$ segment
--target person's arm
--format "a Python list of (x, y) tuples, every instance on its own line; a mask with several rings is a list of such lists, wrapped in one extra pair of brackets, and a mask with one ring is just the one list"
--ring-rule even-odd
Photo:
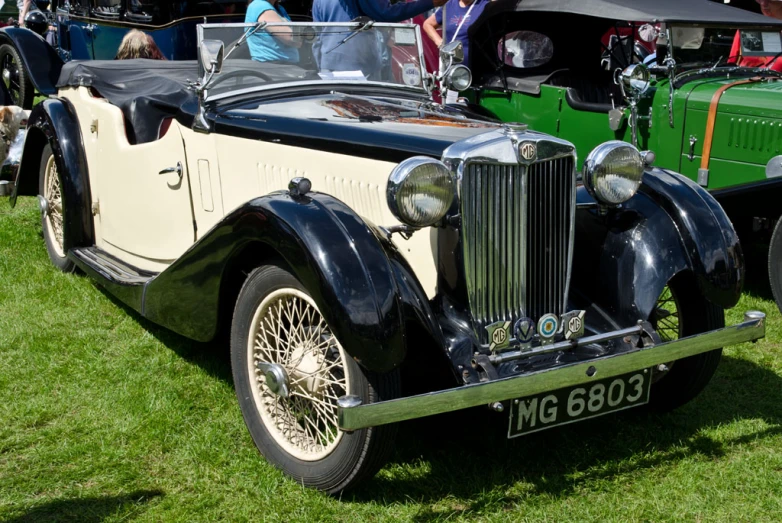
[(414, 17), (429, 10), (444, 4), (447, 0), (417, 0), (413, 2), (399, 2), (393, 5), (387, 0), (358, 0), (361, 11), (374, 21), (391, 23), (403, 21)]
[(427, 18), (423, 24), (423, 28), (425, 32), (437, 47), (441, 46), (443, 39), (438, 31), (441, 26), (438, 22), (435, 14), (434, 14)]
[[(292, 27), (278, 26), (276, 27), (271, 27), (268, 32), (284, 44), (291, 47), (301, 47), (301, 41), (293, 35)], [(277, 12), (273, 10), (267, 10), (260, 15), (258, 19), (259, 22), (276, 23), (287, 23), (288, 21), (277, 14)]]
[(32, 0), (25, 0), (23, 6), (22, 10), (20, 13), (18, 22), (19, 22), (20, 27), (24, 27), (24, 20), (31, 7)]

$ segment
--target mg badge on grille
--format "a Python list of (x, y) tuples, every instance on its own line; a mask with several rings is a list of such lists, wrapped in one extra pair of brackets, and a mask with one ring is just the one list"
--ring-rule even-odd
[(510, 328), (511, 322), (507, 321), (500, 321), (485, 327), (488, 333), (490, 342), (490, 350), (494, 351), (509, 347), (510, 341)]
[(585, 324), (584, 323), (585, 310), (577, 310), (568, 312), (562, 315), (561, 322), (563, 328), (565, 340), (569, 340), (583, 337)]
[(533, 161), (536, 157), (536, 147), (535, 143), (531, 142), (523, 142), (519, 148), (520, 154), (522, 158), (528, 161)]
[(559, 318), (555, 315), (550, 313), (542, 316), (538, 321), (537, 330), (543, 344), (551, 343), (559, 328)]

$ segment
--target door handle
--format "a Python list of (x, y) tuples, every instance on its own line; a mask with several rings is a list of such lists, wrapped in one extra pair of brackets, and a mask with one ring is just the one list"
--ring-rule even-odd
[(183, 174), (183, 170), (181, 162), (177, 162), (177, 164), (175, 167), (171, 167), (164, 169), (159, 172), (159, 175), (167, 174), (172, 173), (176, 173), (181, 181)]

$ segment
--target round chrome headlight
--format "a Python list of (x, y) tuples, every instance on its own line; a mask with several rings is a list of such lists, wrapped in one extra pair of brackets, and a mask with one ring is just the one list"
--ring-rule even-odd
[(629, 66), (620, 73), (620, 80), (627, 95), (631, 97), (638, 97), (644, 93), (650, 87), (650, 71), (642, 64), (634, 64)]
[(450, 89), (459, 92), (463, 91), (469, 88), (472, 81), (472, 77), (470, 69), (463, 65), (458, 65), (451, 68), (447, 73), (445, 79), (446, 86)]
[(584, 163), (583, 174), (584, 183), (589, 193), (602, 203), (610, 205), (618, 205), (630, 199), (636, 192), (641, 184), (644, 170), (644, 163), (642, 155), (633, 145), (620, 141), (608, 141), (598, 146), (589, 154)]
[(453, 202), (455, 194), (455, 180), (450, 170), (441, 162), (432, 158), (419, 156), (410, 158), (402, 162), (394, 169), (389, 177), (387, 188), (387, 201), (391, 211), (401, 222), (414, 227), (425, 227), (433, 225), (443, 218)]

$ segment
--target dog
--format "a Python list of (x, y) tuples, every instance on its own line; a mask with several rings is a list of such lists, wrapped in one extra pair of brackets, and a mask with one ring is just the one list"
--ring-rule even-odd
[[(20, 130), (25, 132), (30, 111), (17, 106), (0, 106), (0, 164), (4, 163), (9, 156), (12, 146), (16, 145), (20, 147), (23, 142), (23, 132), (20, 136)], [(17, 154), (22, 152), (20, 148)]]
[(18, 106), (0, 106), (0, 181), (6, 181), (15, 182), (21, 157), (30, 111), (25, 110)]

